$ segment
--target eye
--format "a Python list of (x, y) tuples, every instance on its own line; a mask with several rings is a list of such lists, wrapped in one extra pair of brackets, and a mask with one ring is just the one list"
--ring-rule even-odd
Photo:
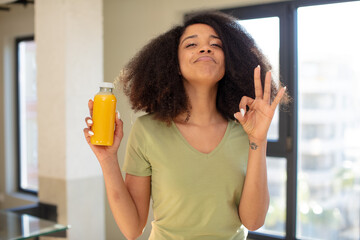
[(214, 46), (222, 49), (222, 45), (221, 44), (213, 43), (215, 44), (211, 44), (211, 46)]
[(188, 47), (196, 46), (196, 44), (194, 43), (188, 43), (190, 44), (186, 44), (185, 48), (190, 48)]

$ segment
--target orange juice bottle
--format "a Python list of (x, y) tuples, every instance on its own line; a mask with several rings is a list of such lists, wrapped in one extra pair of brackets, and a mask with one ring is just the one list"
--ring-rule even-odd
[(115, 125), (116, 105), (116, 98), (113, 93), (113, 83), (103, 82), (100, 85), (100, 91), (96, 94), (94, 98), (93, 112), (92, 121), (93, 119), (93, 124), (91, 129), (94, 134), (91, 138), (91, 143), (95, 145), (111, 146), (113, 143)]

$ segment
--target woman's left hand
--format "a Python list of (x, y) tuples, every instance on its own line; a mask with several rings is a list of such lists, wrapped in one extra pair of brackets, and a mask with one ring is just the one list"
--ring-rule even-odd
[[(264, 90), (263, 92), (260, 75), (260, 65), (254, 69), (255, 99), (245, 96), (241, 99), (239, 106), (240, 111), (234, 114), (235, 118), (240, 122), (248, 136), (251, 141), (266, 141), (267, 137), (268, 130), (270, 126), (275, 110), (283, 96), (286, 90), (286, 87), (282, 87), (278, 92), (273, 102), (270, 105), (271, 91), (271, 73), (269, 72), (266, 73)], [(249, 109), (247, 112), (246, 110), (248, 105)]]

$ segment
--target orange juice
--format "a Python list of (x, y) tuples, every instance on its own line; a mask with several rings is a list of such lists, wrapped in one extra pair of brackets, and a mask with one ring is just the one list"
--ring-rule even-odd
[(113, 87), (112, 83), (107, 83), (105, 82), (100, 85), (100, 92), (95, 95), (93, 109), (93, 117), (92, 115), (93, 124), (91, 129), (94, 134), (91, 138), (91, 143), (95, 145), (111, 146), (113, 143), (115, 125), (116, 105), (116, 98), (112, 92)]

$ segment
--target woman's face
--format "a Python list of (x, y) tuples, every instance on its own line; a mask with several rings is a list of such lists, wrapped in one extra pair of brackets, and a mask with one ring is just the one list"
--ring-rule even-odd
[(205, 24), (194, 24), (187, 27), (180, 39), (178, 50), (178, 56), (181, 74), (185, 79), (191, 83), (213, 85), (223, 78), (225, 71), (225, 59), (221, 41), (218, 35), (213, 28)]

